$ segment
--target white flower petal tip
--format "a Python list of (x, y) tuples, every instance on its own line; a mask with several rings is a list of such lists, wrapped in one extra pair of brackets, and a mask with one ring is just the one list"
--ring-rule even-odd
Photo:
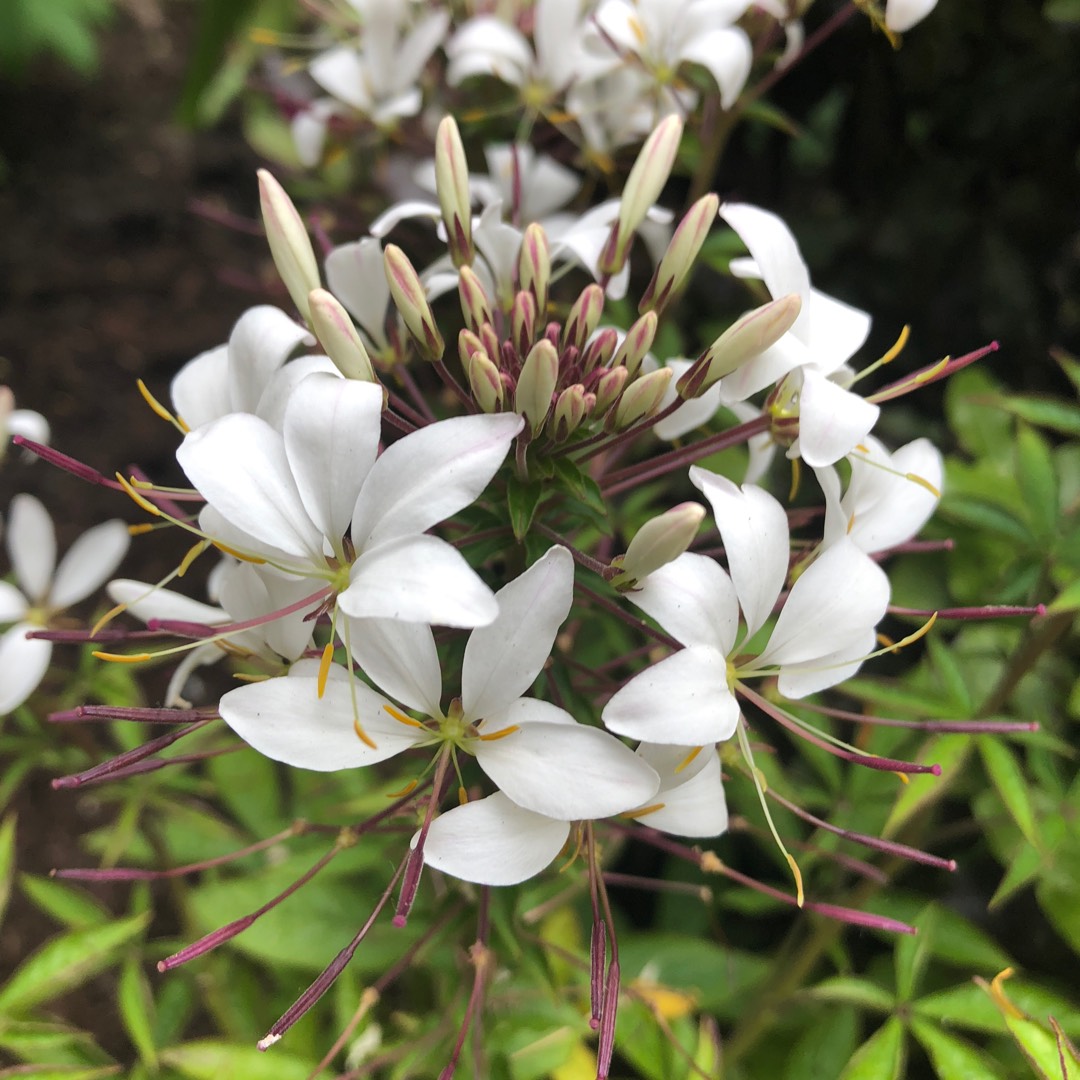
[(727, 830), (729, 820), (722, 779), (720, 761), (714, 746), (695, 747), (642, 744), (636, 752), (653, 767), (660, 777), (661, 785), (650, 806), (639, 808), (645, 812), (632, 814), (641, 824), (671, 834), (694, 838), (716, 837)]
[(937, 4), (937, 0), (887, 0), (885, 11), (885, 22), (887, 29), (895, 33), (904, 33), (930, 14)]

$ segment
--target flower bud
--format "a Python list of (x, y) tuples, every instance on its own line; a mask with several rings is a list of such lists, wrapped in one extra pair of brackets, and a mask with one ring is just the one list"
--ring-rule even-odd
[(626, 333), (622, 343), (612, 359), (612, 366), (622, 365), (626, 367), (632, 380), (637, 375), (645, 355), (651, 347), (654, 340), (658, 323), (656, 311), (649, 311), (636, 320)]
[(715, 193), (709, 193), (697, 201), (689, 210), (680, 222), (639, 303), (639, 312), (653, 311), (661, 313), (673, 295), (679, 290), (695, 261), (718, 211), (719, 199)]
[(459, 273), (458, 290), (463, 316), (467, 327), (474, 332), (479, 332), (480, 327), (492, 322), (491, 308), (489, 299), (481, 281), (474, 271), (468, 266), (461, 266)]
[(705, 508), (695, 502), (685, 502), (648, 521), (638, 530), (624, 555), (613, 560), (612, 565), (622, 571), (613, 581), (615, 588), (623, 592), (630, 590), (651, 573), (682, 555), (690, 546), (705, 515)]
[(449, 252), (455, 266), (459, 269), (472, 263), (475, 257), (471, 233), (471, 200), (467, 162), (459, 131), (453, 117), (447, 114), (439, 124), (435, 142), (435, 169), (436, 191), (447, 234)]
[(607, 367), (618, 346), (618, 331), (610, 327), (606, 327), (595, 334), (585, 347), (581, 357), (581, 370), (584, 376), (599, 367)]
[(522, 290), (515, 295), (511, 310), (511, 337), (519, 353), (523, 355), (527, 354), (533, 342), (536, 323), (536, 301), (530, 292)]
[(601, 374), (597, 382), (595, 392), (595, 400), (592, 415), (599, 417), (608, 411), (618, 398), (629, 380), (629, 371), (624, 367), (613, 367)]
[(603, 312), (604, 300), (604, 293), (600, 286), (594, 283), (585, 287), (573, 305), (567, 318), (563, 334), (562, 345), (564, 349), (571, 346), (581, 350), (595, 329)]
[(294, 304), (306, 321), (310, 319), (308, 294), (320, 287), (321, 283), (317, 262), (306, 227), (290, 198), (274, 177), (267, 170), (261, 169), (257, 173), (259, 184), (261, 213), (274, 264)]
[(595, 403), (595, 396), (588, 394), (582, 384), (575, 384), (562, 391), (556, 401), (553, 418), (554, 438), (558, 441), (564, 441), (579, 427), (589, 413), (591, 397)]
[(459, 331), (458, 342), (458, 357), (463, 369), (467, 370), (470, 358), (474, 352), (484, 353), (490, 361), (492, 356), (479, 336), (469, 329), (463, 329)]
[(349, 315), (335, 297), (325, 289), (313, 289), (309, 296), (309, 307), (312, 326), (325, 352), (345, 378), (374, 383), (378, 382), (369, 354)]
[(424, 288), (413, 266), (403, 251), (395, 245), (389, 243), (384, 250), (384, 267), (391, 294), (406, 326), (424, 358), (433, 361), (441, 359), (444, 349), (444, 342), (436, 324), (425, 294)]
[(678, 380), (677, 391), (681, 399), (688, 400), (699, 397), (720, 379), (733, 372), (777, 342), (794, 324), (801, 309), (801, 297), (793, 292), (743, 315), (710, 346)]
[(673, 373), (670, 368), (664, 367), (642, 376), (631, 384), (623, 393), (616, 406), (605, 419), (605, 429), (612, 431), (624, 430), (637, 421), (651, 415), (658, 409)]
[(664, 118), (646, 140), (631, 170), (621, 196), (618, 218), (599, 261), (599, 268), (604, 274), (613, 275), (620, 271), (625, 261), (633, 235), (662, 191), (670, 175), (681, 140), (683, 125), (681, 118), (673, 114)]
[(484, 413), (492, 413), (500, 410), (504, 401), (503, 386), (498, 367), (479, 349), (470, 356), (465, 368), (474, 399)]
[(525, 416), (535, 437), (543, 427), (550, 409), (559, 373), (559, 357), (555, 348), (547, 339), (541, 339), (531, 349), (522, 367), (518, 380), (515, 395), (515, 411)]
[(521, 288), (530, 291), (536, 302), (536, 312), (541, 319), (546, 313), (551, 272), (550, 250), (545, 232), (539, 223), (531, 223), (524, 231), (519, 257), (519, 277)]

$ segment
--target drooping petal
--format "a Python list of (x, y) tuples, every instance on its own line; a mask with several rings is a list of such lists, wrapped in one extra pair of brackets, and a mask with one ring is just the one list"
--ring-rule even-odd
[(833, 464), (852, 450), (871, 430), (880, 413), (880, 407), (841, 387), (813, 367), (802, 369), (802, 387), (800, 397), (799, 431), (798, 446), (800, 456), (811, 468)]
[(739, 715), (739, 706), (728, 686), (726, 657), (714, 649), (695, 645), (682, 650), (639, 673), (612, 697), (603, 710), (602, 721), (612, 732), (635, 739), (658, 743), (673, 743), (681, 745), (702, 745), (724, 741), (733, 734)]
[[(236, 563), (224, 574), (220, 589), (221, 602), (236, 622), (265, 617), (292, 605), (313, 593), (314, 585), (309, 579), (286, 576), (266, 568), (247, 563)], [(314, 620), (308, 617), (320, 604), (313, 596), (310, 605), (285, 616), (276, 617), (230, 637), (233, 643), (264, 655), (270, 650), (278, 657), (293, 660), (300, 656), (310, 644), (314, 629)]]
[[(383, 707), (388, 701), (359, 681), (338, 675), (327, 680), (322, 699), (317, 692), (318, 677), (303, 676), (281, 677), (247, 685), (226, 693), (220, 700), (219, 714), (242, 739), (265, 756), (299, 768), (328, 772), (370, 765), (389, 758), (414, 745), (425, 736), (423, 731), (395, 720)], [(357, 735), (353, 722), (357, 720), (375, 749)], [(353, 712), (354, 693), (357, 712)]]
[(198, 355), (184, 365), (171, 382), (170, 397), (177, 416), (192, 430), (233, 410), (229, 391), (228, 344), (223, 344)]
[(844, 642), (833, 642), (838, 646), (833, 651), (802, 664), (785, 664), (780, 669), (777, 684), (779, 692), (785, 697), (795, 700), (838, 684), (855, 675), (868, 655), (876, 646), (876, 633), (872, 627), (853, 632)]
[(843, 537), (821, 554), (799, 577), (791, 589), (766, 648), (758, 659), (757, 664), (797, 664), (820, 658), (845, 645), (853, 634), (874, 627), (884, 614), (889, 600), (890, 588), (887, 576), (874, 560), (864, 553), (847, 537)]
[(133, 579), (116, 579), (109, 582), (106, 590), (109, 597), (115, 604), (123, 604), (127, 612), (144, 622), (154, 619), (175, 620), (202, 624), (210, 626), (227, 621), (229, 615), (224, 609), (200, 602), (177, 592)]
[(389, 447), (375, 462), (360, 492), (352, 524), (352, 540), (358, 551), (389, 540), (422, 532), (472, 503), (483, 491), (504, 460), (513, 439), (521, 429), (524, 419), (514, 414), (460, 416), (434, 423), (407, 435)]
[(50, 604), (58, 609), (64, 609), (88, 597), (112, 575), (124, 557), (130, 545), (130, 535), (126, 525), (121, 520), (112, 520), (91, 528), (75, 541), (59, 563), (49, 597)]
[(297, 386), (286, 409), (283, 434), (286, 454), (308, 516), (336, 548), (350, 524), (360, 489), (376, 457), (381, 431), (383, 389), (375, 384), (325, 375), (311, 375)]
[(813, 363), (828, 375), (848, 360), (865, 342), (871, 327), (871, 315), (811, 287), (808, 295), (803, 298), (804, 311), (808, 321), (809, 330), (808, 343)]
[(260, 305), (246, 311), (235, 324), (228, 341), (228, 380), (232, 411), (254, 412), (265, 388), (272, 376), (301, 344), (313, 344), (314, 340), (306, 329), (291, 318), (284, 311), (269, 305)]
[(262, 420), (252, 414), (231, 414), (188, 434), (177, 451), (177, 459), (194, 486), (225, 519), (254, 538), (292, 555), (321, 557), (324, 539), (309, 518), (290, 469), (282, 436)]
[(0, 581), (0, 623), (9, 623), (22, 619), (29, 607), (28, 603), (22, 592), (11, 583)]
[(55, 565), (56, 551), (55, 530), (50, 516), (39, 500), (29, 494), (17, 494), (11, 499), (7, 530), (7, 546), (16, 579), (32, 605), (44, 600), (48, 592)]
[(522, 698), (492, 724), (495, 732), (517, 724), (517, 729), (502, 737), (472, 744), (478, 764), (506, 795), (521, 807), (561, 820), (592, 820), (623, 812), (650, 799), (660, 783), (654, 771), (614, 736), (585, 724), (543, 721), (523, 722), (532, 706), (548, 704)]
[(466, 647), (462, 668), (462, 705), (465, 716), (471, 720), (481, 719), (510, 705), (529, 689), (551, 652), (557, 632), (569, 613), (573, 598), (574, 560), (565, 546), (554, 546), (528, 570), (495, 593), (499, 615), (487, 626), (473, 631)]
[(729, 110), (734, 104), (745, 85), (750, 72), (753, 54), (749, 38), (741, 29), (734, 27), (716, 29), (696, 37), (685, 44), (681, 50), (681, 58), (686, 61), (700, 64), (706, 68), (713, 77), (721, 94), (721, 107)]
[(733, 584), (725, 571), (711, 558), (687, 552), (647, 576), (627, 598), (656, 620), (664, 629), (683, 645), (706, 645), (725, 656), (729, 654), (734, 644), (738, 627), (739, 605)]
[(30, 623), (22, 622), (14, 625), (0, 637), (0, 716), (7, 714), (23, 703), (37, 687), (48, 668), (52, 650), (52, 642), (26, 638), (27, 632), (41, 628)]
[(705, 746), (691, 759), (694, 747), (641, 744), (637, 752), (658, 772), (662, 785), (649, 804), (660, 807), (636, 818), (644, 825), (675, 835), (690, 837), (710, 837), (720, 835), (728, 828), (728, 814), (721, 773), (720, 761), (713, 745)]
[(349, 643), (354, 658), (364, 673), (388, 695), (408, 707), (435, 718), (441, 715), (442, 675), (432, 630), (425, 623), (386, 619), (349, 619)]
[(415, 534), (364, 551), (352, 566), (351, 585), (337, 597), (341, 610), (354, 618), (382, 618), (466, 628), (487, 625), (498, 615), (498, 607), (494, 595), (456, 549), (437, 537)]
[(535, 876), (552, 862), (562, 849), (569, 835), (569, 823), (534, 813), (519, 807), (499, 791), (486, 798), (456, 807), (434, 820), (425, 839), (424, 861), (432, 867), (459, 879), (485, 885), (503, 886), (516, 884)]
[(739, 487), (726, 478), (695, 466), (690, 469), (690, 479), (705, 495), (711, 504), (721, 536), (732, 579), (747, 626), (747, 638), (751, 637), (765, 622), (772, 610), (787, 575), (789, 554), (789, 538), (787, 516), (781, 504), (761, 488), (751, 485)]

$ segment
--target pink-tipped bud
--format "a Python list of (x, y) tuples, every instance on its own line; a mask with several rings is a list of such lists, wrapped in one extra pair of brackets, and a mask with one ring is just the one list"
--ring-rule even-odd
[(664, 367), (642, 376), (632, 383), (624, 392), (613, 410), (609, 411), (605, 421), (605, 429), (612, 431), (624, 430), (638, 421), (654, 414), (659, 407), (672, 376), (672, 369)]
[(597, 326), (603, 312), (604, 302), (604, 293), (600, 286), (594, 283), (585, 287), (573, 305), (566, 320), (562, 343), (562, 348), (574, 347), (580, 351)]
[(674, 295), (678, 292), (693, 266), (711, 226), (717, 216), (720, 201), (716, 194), (710, 193), (697, 200), (680, 222), (639, 303), (639, 312), (653, 311), (661, 313)]
[(444, 343), (427, 300), (424, 288), (413, 266), (403, 251), (395, 245), (389, 243), (384, 250), (384, 267), (391, 294), (406, 327), (424, 358), (433, 361), (441, 359), (444, 349)]
[(583, 375), (587, 375), (598, 367), (607, 367), (610, 363), (618, 345), (618, 333), (614, 328), (608, 327), (598, 331), (586, 345), (581, 357), (581, 370)]
[(559, 360), (555, 347), (546, 339), (542, 339), (532, 347), (522, 367), (518, 380), (515, 395), (515, 411), (523, 415), (529, 423), (533, 437), (537, 436), (543, 427), (552, 403), (552, 397), (558, 380)]
[(467, 328), (478, 333), (481, 326), (492, 323), (491, 305), (481, 280), (469, 266), (461, 266), (459, 273), (458, 290), (463, 315)]
[(259, 186), (261, 213), (274, 264), (296, 307), (307, 321), (310, 317), (308, 300), (310, 293), (321, 286), (318, 266), (307, 230), (293, 202), (275, 178), (265, 168), (257, 172)]
[(553, 434), (556, 441), (564, 441), (578, 428), (588, 415), (591, 403), (590, 398), (595, 402), (595, 397), (587, 393), (582, 384), (574, 384), (561, 392), (556, 401), (553, 417)]
[(504, 398), (503, 385), (498, 368), (483, 351), (479, 350), (471, 355), (464, 366), (466, 371), (474, 399), (484, 413), (493, 413), (499, 411), (502, 407)]
[(475, 257), (471, 231), (471, 200), (467, 162), (458, 127), (452, 116), (446, 115), (439, 124), (435, 141), (435, 169), (436, 191), (447, 234), (449, 251), (454, 264), (459, 269), (472, 263)]
[(309, 295), (309, 307), (312, 326), (326, 353), (345, 378), (374, 383), (378, 382), (369, 354), (348, 313), (331, 293), (322, 289), (314, 289)]
[(463, 370), (467, 370), (468, 364), (473, 353), (480, 352), (486, 355), (488, 359), (492, 359), (492, 355), (486, 348), (485, 344), (477, 334), (467, 329), (459, 330), (458, 344), (458, 356)]
[(550, 251), (546, 235), (541, 225), (532, 222), (524, 231), (519, 257), (519, 277), (521, 288), (529, 291), (534, 297), (538, 317), (542, 319), (546, 313), (551, 273)]
[(612, 407), (623, 391), (629, 380), (629, 371), (624, 367), (613, 367), (601, 374), (596, 384), (594, 405), (591, 415), (595, 417), (601, 417)]
[(536, 302), (531, 292), (522, 290), (515, 295), (511, 311), (511, 337), (520, 355), (526, 355), (532, 346), (536, 324)]
[(793, 293), (766, 304), (743, 315), (712, 344), (678, 380), (676, 388), (680, 398), (687, 400), (699, 397), (724, 376), (732, 373), (776, 343), (794, 324), (801, 310), (801, 296)]
[(609, 275), (617, 274), (623, 267), (633, 236), (666, 184), (672, 170), (683, 132), (683, 121), (673, 113), (660, 122), (644, 143), (627, 179), (620, 202), (619, 215), (599, 262), (600, 271)]
[(682, 555), (694, 540), (705, 514), (705, 508), (695, 502), (685, 502), (648, 521), (638, 530), (623, 556), (612, 562), (622, 573), (613, 580), (618, 591), (629, 591), (651, 573)]
[(650, 349), (655, 338), (658, 322), (656, 311), (649, 311), (636, 320), (627, 332), (612, 361), (612, 366), (624, 365), (629, 372), (631, 379), (637, 376), (644, 358)]

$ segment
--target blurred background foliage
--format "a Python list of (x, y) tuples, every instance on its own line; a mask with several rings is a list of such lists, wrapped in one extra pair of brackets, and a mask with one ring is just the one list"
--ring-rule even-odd
[[(905, 322), (914, 328), (906, 369), (998, 339), (1002, 349), (982, 365), (885, 411), (885, 435), (893, 444), (927, 433), (949, 452), (946, 498), (927, 536), (952, 540), (952, 550), (903, 557), (889, 565), (898, 604), (1046, 603), (1044, 618), (942, 625), (924, 647), (845, 686), (850, 707), (903, 718), (1037, 720), (1040, 731), (1002, 738), (875, 727), (862, 743), (869, 752), (941, 763), (943, 777), (897, 778), (846, 767), (801, 744), (759, 761), (773, 787), (838, 826), (926, 847), (960, 863), (953, 875), (884, 859), (853, 870), (849, 848), (774, 806), (780, 831), (803, 844), (798, 856), (813, 895), (917, 923), (919, 937), (895, 939), (792, 913), (768, 898), (714, 878), (645, 850), (620, 852), (617, 869), (686, 883), (684, 892), (617, 891), (626, 1004), (620, 1015), (618, 1076), (677, 1080), (694, 1075), (795, 1080), (1080, 1076), (1072, 1041), (1080, 1040), (1080, 793), (1075, 736), (1080, 715), (1080, 363), (1080, 6), (1073, 0), (945, 1), (896, 53), (857, 16), (773, 88), (764, 111), (735, 130), (715, 181), (720, 194), (769, 206), (792, 226), (819, 287), (875, 314), (870, 354), (885, 350)], [(456, 894), (428, 896), (403, 933), (383, 928), (370, 937), (327, 999), (266, 1056), (252, 1044), (355, 930), (388, 877), (375, 849), (349, 846), (295, 900), (275, 908), (221, 951), (162, 977), (151, 964), (224, 922), (258, 910), (334, 845), (333, 836), (303, 830), (224, 869), (128, 886), (82, 886), (23, 871), (15, 842), (46, 827), (82, 834), (69, 863), (163, 867), (213, 859), (307, 820), (353, 820), (385, 805), (382, 784), (367, 774), (319, 776), (284, 770), (244, 748), (194, 771), (167, 770), (79, 795), (43, 793), (43, 782), (142, 743), (143, 732), (113, 724), (103, 734), (56, 733), (25, 707), (0, 725), (0, 911), (2, 932), (37, 946), (0, 978), (0, 1076), (304, 1079), (356, 1013), (365, 987), (397, 974), (334, 1074), (432, 1077), (468, 994), (471, 929)], [(582, 895), (563, 908), (549, 904), (566, 883), (547, 878), (493, 901), (494, 945), (508, 973), (492, 988), (487, 1040), (491, 1078), (576, 1080), (592, 1074), (580, 1003), (587, 994), (588, 905)], [(163, 9), (191, 26), (176, 117), (238, 140), (245, 131), (262, 151), (282, 146), (255, 29), (285, 32), (301, 24), (303, 7), (288, 0), (168, 0)], [(131, 20), (133, 5), (105, 0), (8, 0), (0, 6), (0, 70), (6, 82), (40, 79), (45, 52), (92, 79), (110, 19)], [(759, 838), (765, 827), (752, 786), (731, 764), (734, 830), (716, 846), (728, 865), (782, 884), (785, 869)], [(136, 704), (145, 692), (123, 672), (85, 657), (49, 700), (50, 709), (94, 699)], [(236, 745), (210, 729), (185, 751)], [(810, 32), (840, 6), (821, 1), (807, 20)]]

